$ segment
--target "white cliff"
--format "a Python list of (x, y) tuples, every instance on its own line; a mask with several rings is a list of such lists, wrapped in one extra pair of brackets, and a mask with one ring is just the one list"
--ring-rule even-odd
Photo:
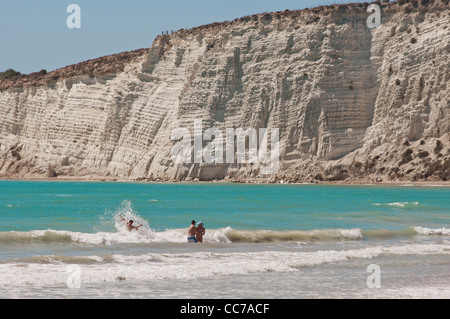
[[(118, 57), (102, 58), (45, 74), (0, 81), (0, 176), (26, 178), (45, 177), (166, 181), (227, 179), (225, 180), (288, 181), (292, 182), (334, 180), (366, 181), (378, 176), (386, 180), (450, 180), (450, 91), (449, 85), (450, 12), (447, 0), (432, 1), (403, 1), (381, 4), (382, 23), (379, 28), (369, 29), (367, 25), (367, 4), (336, 5), (305, 10), (262, 14), (158, 37), (149, 49)], [(274, 175), (262, 174), (259, 165), (241, 164), (175, 164), (169, 154), (176, 142), (170, 139), (175, 129), (184, 127), (193, 130), (195, 119), (202, 119), (204, 128), (215, 127), (224, 132), (228, 128), (278, 128), (280, 133), (280, 170)]]

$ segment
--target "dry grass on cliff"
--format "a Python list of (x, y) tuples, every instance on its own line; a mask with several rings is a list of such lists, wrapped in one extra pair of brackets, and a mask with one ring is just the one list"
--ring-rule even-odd
[(65, 67), (48, 73), (44, 70), (26, 75), (24, 74), (19, 74), (0, 81), (0, 90), (19, 88), (30, 86), (38, 86), (45, 85), (50, 82), (55, 82), (60, 79), (68, 78), (78, 76), (103, 76), (120, 73), (124, 70), (126, 64), (148, 53), (148, 49), (139, 49), (137, 50), (101, 57)]
[(197, 27), (187, 30), (182, 29), (173, 34), (184, 35), (194, 35), (200, 32), (227, 27), (234, 24), (246, 22), (269, 23), (275, 20), (280, 20), (285, 18), (290, 19), (294, 19), (300, 23), (309, 24), (320, 20), (320, 16), (326, 16), (344, 14), (366, 14), (368, 6), (372, 4), (376, 4), (380, 6), (383, 12), (390, 13), (395, 13), (400, 11), (410, 13), (415, 11), (430, 10), (434, 9), (441, 10), (448, 7), (450, 0), (398, 0), (398, 2), (386, 0), (376, 0), (376, 1), (360, 3), (336, 4), (324, 5), (312, 8), (308, 8), (300, 10), (288, 10), (269, 13), (266, 12), (247, 16), (230, 21), (226, 21), (221, 23), (213, 23)]

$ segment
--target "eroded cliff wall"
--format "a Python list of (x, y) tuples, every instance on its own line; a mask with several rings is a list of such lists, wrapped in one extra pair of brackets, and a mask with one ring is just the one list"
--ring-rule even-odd
[[(450, 180), (450, 91), (449, 87), (450, 19), (448, 0), (434, 1), (404, 1), (380, 4), (382, 21), (379, 28), (369, 29), (367, 25), (367, 4), (334, 5), (306, 10), (262, 14), (158, 37), (149, 49), (89, 61), (52, 72), (19, 77), (0, 82), (0, 177), (33, 177), (114, 178), (140, 180), (259, 180), (295, 182), (334, 180), (366, 181), (377, 176), (386, 180)], [(201, 119), (204, 128), (215, 127), (224, 132), (228, 128), (278, 128), (280, 133), (280, 169), (277, 174), (263, 175), (258, 164), (175, 164), (169, 154), (176, 142), (170, 139), (173, 131), (181, 127), (193, 130), (195, 119)]]

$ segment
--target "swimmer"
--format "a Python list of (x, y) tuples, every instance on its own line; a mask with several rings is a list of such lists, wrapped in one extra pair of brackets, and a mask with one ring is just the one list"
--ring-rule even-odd
[(131, 232), (133, 230), (137, 230), (144, 225), (142, 225), (142, 224), (138, 226), (133, 226), (134, 221), (132, 220), (131, 220), (127, 222), (126, 219), (124, 219), (119, 213), (119, 215), (122, 220), (122, 221), (126, 222), (126, 224), (127, 230)]
[(204, 227), (204, 223), (203, 222), (199, 222), (197, 227), (197, 231), (196, 238), (197, 242), (202, 243), (203, 243), (203, 236), (204, 236), (206, 231)]
[(197, 236), (197, 228), (195, 226), (195, 220), (192, 220), (190, 227), (189, 225), (188, 234), (188, 238), (187, 238), (189, 243), (197, 243), (196, 234)]

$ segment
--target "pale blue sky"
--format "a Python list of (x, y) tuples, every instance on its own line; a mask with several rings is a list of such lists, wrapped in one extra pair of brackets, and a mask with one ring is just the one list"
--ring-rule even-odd
[[(30, 73), (44, 69), (51, 71), (68, 65), (111, 54), (142, 48), (150, 47), (155, 37), (164, 30), (186, 29), (215, 22), (220, 22), (258, 13), (309, 8), (325, 4), (355, 2), (366, 2), (362, 0), (221, 0), (162, 0), (158, 1), (132, 0), (121, 1), (115, 0), (2, 0), (0, 4), (0, 71), (12, 68), (23, 73)], [(66, 20), (70, 14), (65, 11), (71, 3), (81, 6), (81, 29), (67, 29)]]

